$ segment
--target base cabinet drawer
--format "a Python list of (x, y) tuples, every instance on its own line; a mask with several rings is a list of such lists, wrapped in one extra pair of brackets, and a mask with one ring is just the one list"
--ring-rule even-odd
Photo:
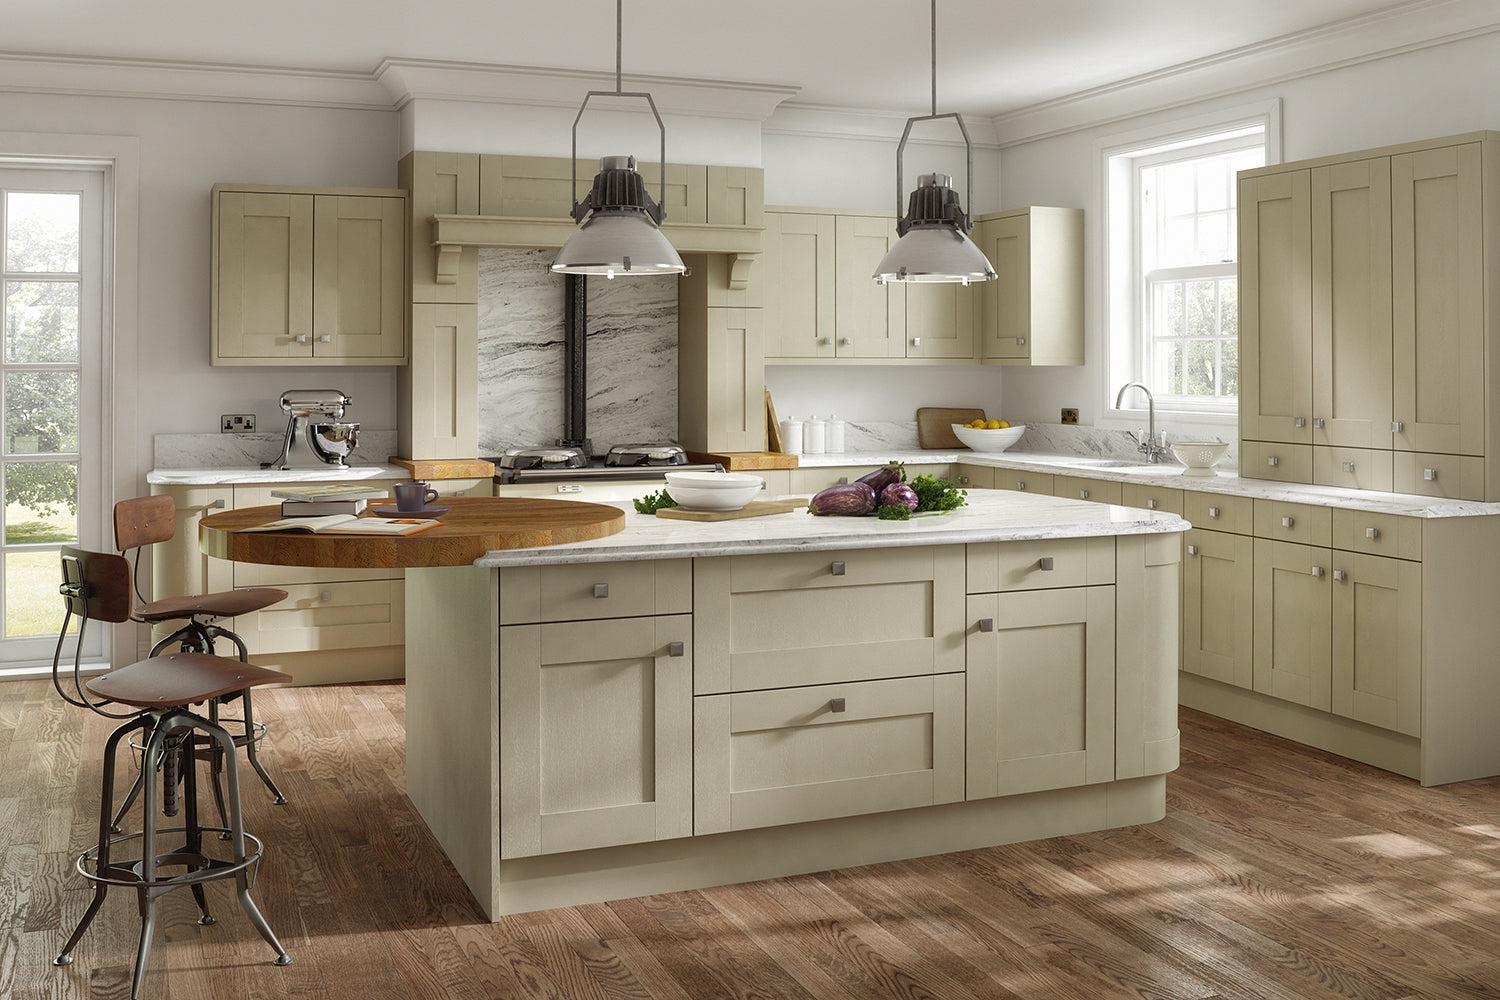
[(1121, 504), (1123, 491), (1121, 482), (1057, 475), (1053, 482), (1053, 495), (1066, 498), (1113, 504)]
[(1114, 583), (1115, 577), (1115, 539), (1106, 536), (1092, 538), (1044, 539), (968, 544), (967, 549), (967, 591), (973, 593), (1038, 589), (1050, 589)]
[(692, 833), (692, 615), (509, 626), (500, 629), (500, 700), (505, 712), (500, 738), (500, 857), (515, 858), (682, 837)]
[(1019, 492), (1027, 492), (1045, 495), (1054, 495), (1055, 485), (1055, 475), (1050, 473), (1040, 473), (1028, 471), (1005, 469), (995, 469), (995, 488)]
[(402, 579), (353, 582), (286, 585), (287, 599), (254, 614), (235, 617), (232, 628), (245, 640), (253, 661), (261, 652), (266, 654), (398, 645), (404, 641), (404, 588)]
[(701, 835), (911, 808), (960, 801), (964, 798), (964, 674), (938, 675), (698, 697), (694, 699), (694, 835)]
[(1107, 781), (1114, 779), (1115, 691), (1115, 587), (1103, 586), (971, 596), (967, 599), (969, 616), (967, 684), (967, 798), (971, 800)]
[(692, 562), (686, 559), (581, 564), (566, 564), (507, 568), (500, 573), (500, 621), (502, 625), (690, 613), (692, 609)]

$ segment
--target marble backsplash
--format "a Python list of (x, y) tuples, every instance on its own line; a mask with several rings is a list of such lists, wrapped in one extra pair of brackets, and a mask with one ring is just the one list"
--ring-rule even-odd
[[(488, 248), (479, 250), (479, 360), (478, 437), (480, 456), (495, 456), (512, 447), (551, 445), (563, 435), (565, 418), (564, 279), (548, 270), (556, 251)], [(677, 441), (677, 276), (652, 276), (613, 280), (590, 278), (587, 287), (587, 427), (597, 452), (615, 444), (642, 442), (660, 443)]]
[[(1056, 455), (1068, 455), (1129, 461), (1144, 461), (1135, 441), (1126, 431), (1096, 428), (1092, 426), (1034, 423), (1028, 425), (1025, 433), (1009, 451)], [(918, 448), (917, 422), (851, 422), (846, 427), (846, 452), (911, 451)], [(1224, 471), (1238, 466), (1237, 439), (1229, 438), (1229, 452), (1217, 466)], [(1168, 431), (1167, 442), (1186, 440), (1186, 436)], [(1181, 465), (1169, 452), (1161, 462), (1166, 465)], [(1223, 436), (1212, 439), (1223, 441)]]
[[(284, 430), (275, 433), (227, 434), (219, 433), (197, 434), (156, 434), (153, 443), (153, 469), (255, 468), (279, 457), (284, 441)], [(385, 465), (389, 457), (396, 454), (398, 435), (396, 430), (368, 430), (361, 428), (357, 444), (349, 459), (350, 466)]]

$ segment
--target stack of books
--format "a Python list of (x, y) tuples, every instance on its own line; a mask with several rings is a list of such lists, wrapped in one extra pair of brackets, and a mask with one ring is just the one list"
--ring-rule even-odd
[(282, 500), (281, 511), (283, 518), (319, 516), (342, 514), (357, 515), (363, 511), (370, 500), (388, 499), (388, 491), (383, 488), (359, 484), (323, 484), (283, 488), (270, 491), (272, 496)]

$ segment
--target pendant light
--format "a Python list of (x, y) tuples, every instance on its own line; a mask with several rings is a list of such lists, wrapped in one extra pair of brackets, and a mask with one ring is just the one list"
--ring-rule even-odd
[(966, 150), (968, 203), (973, 204), (973, 145), (960, 113), (937, 114), (936, 77), (936, 0), (931, 0), (932, 114), (908, 118), (897, 151), (896, 201), (898, 242), (884, 255), (873, 276), (879, 284), (887, 281), (964, 283), (994, 280), (997, 276), (989, 261), (968, 236), (973, 224), (947, 174), (921, 174), (906, 211), (902, 216), (902, 198), (904, 191), (903, 154), (913, 125), (918, 122), (954, 118), (963, 136)]
[(572, 193), (577, 190), (577, 127), (592, 96), (643, 98), (649, 105), (660, 132), (661, 187), (658, 201), (652, 201), (638, 172), (634, 156), (604, 156), (590, 192), (581, 203), (574, 200), (571, 215), (580, 225), (560, 250), (551, 270), (560, 273), (604, 275), (611, 279), (618, 275), (684, 274), (689, 270), (658, 227), (664, 217), (665, 165), (665, 127), (649, 92), (623, 92), (621, 84), (622, 0), (617, 0), (616, 67), (615, 91), (588, 91), (572, 126)]

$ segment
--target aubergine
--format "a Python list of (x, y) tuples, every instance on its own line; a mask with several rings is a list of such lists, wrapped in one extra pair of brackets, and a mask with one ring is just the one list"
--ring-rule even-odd
[(912, 488), (903, 483), (891, 483), (881, 491), (878, 502), (879, 506), (901, 506), (912, 512), (916, 511), (919, 504), (919, 497)]
[(859, 478), (856, 482), (868, 485), (878, 498), (883, 491), (889, 485), (902, 482), (904, 478), (904, 469), (900, 464), (893, 462)]
[(875, 492), (869, 485), (861, 482), (831, 486), (818, 493), (809, 502), (808, 507), (810, 514), (823, 515), (863, 516), (872, 513), (875, 508)]

